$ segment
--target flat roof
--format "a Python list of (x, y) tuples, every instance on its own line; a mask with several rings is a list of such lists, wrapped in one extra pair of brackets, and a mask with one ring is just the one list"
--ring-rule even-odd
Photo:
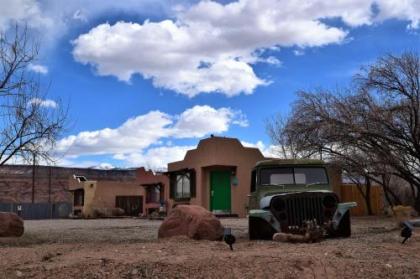
[(268, 159), (270, 160), (265, 160), (257, 162), (255, 166), (261, 166), (286, 165), (323, 165), (327, 164), (322, 160), (312, 159)]

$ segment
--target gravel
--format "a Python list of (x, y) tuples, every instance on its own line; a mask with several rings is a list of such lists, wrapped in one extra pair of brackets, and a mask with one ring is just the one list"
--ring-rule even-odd
[(26, 231), (21, 239), (0, 239), (0, 278), (46, 278), (50, 277), (71, 278), (207, 278), (378, 278), (420, 278), (420, 232), (416, 231), (406, 245), (402, 245), (398, 230), (393, 220), (389, 218), (370, 218), (353, 218), (353, 234), (351, 238), (343, 239), (329, 239), (313, 244), (302, 244), (280, 243), (269, 241), (250, 241), (246, 238), (247, 224), (246, 219), (222, 219), (224, 226), (230, 227), (237, 238), (233, 253), (224, 242), (194, 241), (181, 237), (163, 240), (156, 240), (157, 231), (161, 221), (133, 219), (59, 220), (26, 221), (25, 225)]

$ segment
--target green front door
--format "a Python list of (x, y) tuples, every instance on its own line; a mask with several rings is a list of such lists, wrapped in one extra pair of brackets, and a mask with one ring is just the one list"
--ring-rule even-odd
[(230, 212), (231, 208), (231, 192), (230, 171), (211, 171), (210, 176), (210, 202), (211, 210), (213, 211)]

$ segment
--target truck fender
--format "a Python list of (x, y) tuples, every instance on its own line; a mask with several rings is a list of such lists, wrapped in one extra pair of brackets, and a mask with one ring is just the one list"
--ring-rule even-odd
[(340, 223), (342, 219), (346, 212), (350, 210), (352, 208), (357, 207), (357, 203), (355, 202), (347, 202), (345, 203), (339, 203), (335, 212), (332, 219), (332, 226), (334, 230), (337, 230)]
[(259, 218), (264, 220), (273, 227), (276, 231), (280, 231), (280, 224), (270, 211), (266, 210), (258, 209), (254, 209), (256, 210), (250, 210), (249, 213), (249, 217)]

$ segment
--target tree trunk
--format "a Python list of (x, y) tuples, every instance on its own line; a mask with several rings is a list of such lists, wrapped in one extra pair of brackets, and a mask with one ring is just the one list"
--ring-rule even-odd
[(414, 208), (420, 215), (420, 187), (417, 187), (417, 191), (415, 201)]
[(370, 179), (366, 177), (365, 196), (365, 201), (368, 215), (370, 216), (373, 215), (371, 200), (371, 183)]
[(384, 176), (386, 175), (382, 175), (382, 181), (376, 180), (376, 182), (380, 184), (382, 186), (385, 197), (388, 203), (391, 208), (396, 205), (400, 205), (402, 204), (401, 201), (398, 196), (394, 193), (392, 191), (389, 187), (389, 180)]

